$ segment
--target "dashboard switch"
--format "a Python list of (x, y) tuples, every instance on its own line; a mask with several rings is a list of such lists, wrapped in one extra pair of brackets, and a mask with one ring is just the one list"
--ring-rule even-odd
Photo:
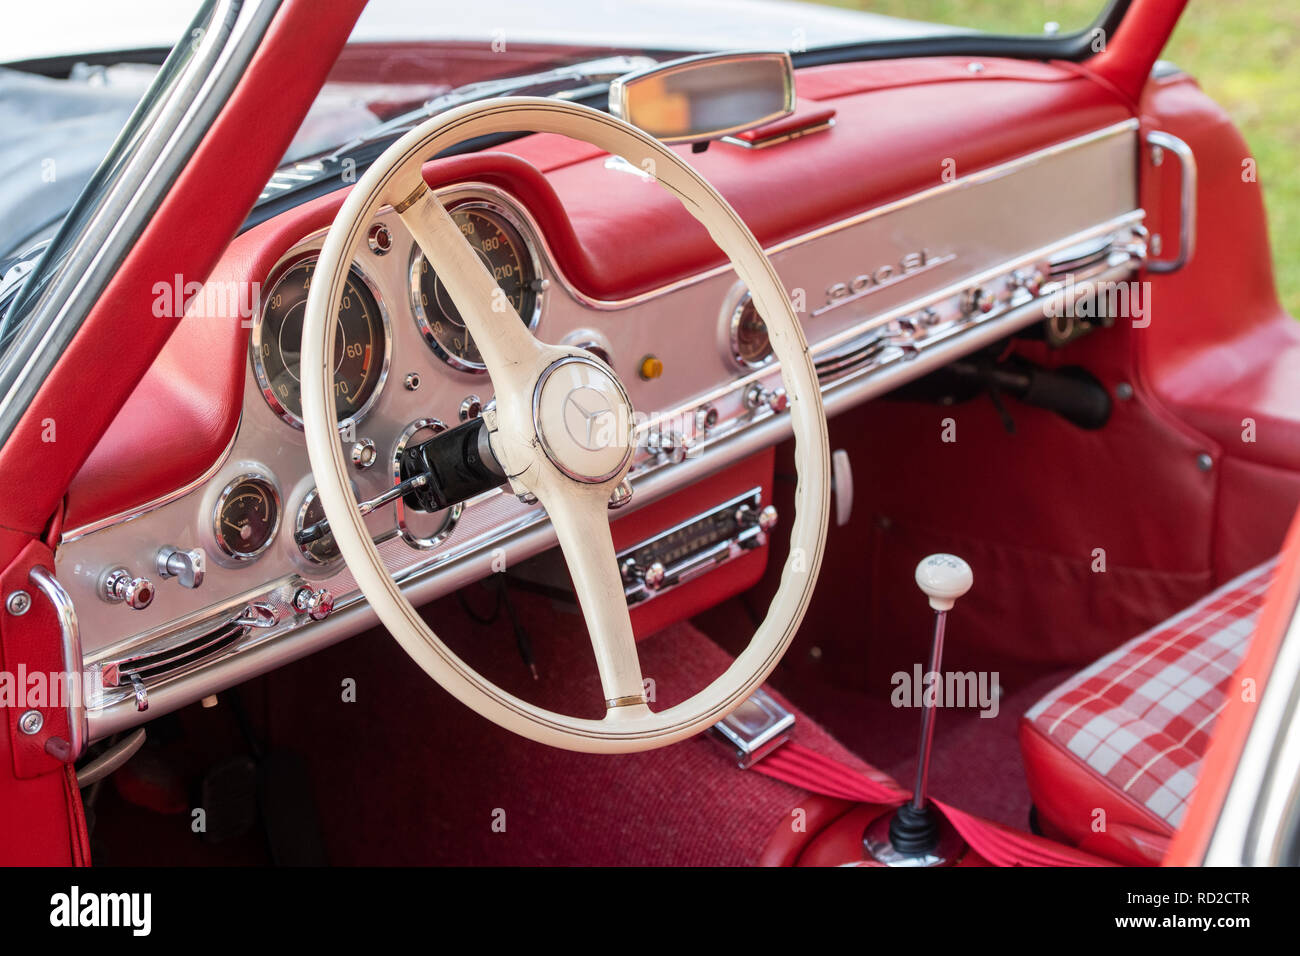
[(151, 604), (155, 593), (154, 585), (146, 578), (132, 576), (127, 568), (119, 566), (108, 570), (100, 579), (100, 597), (105, 601), (112, 604), (123, 603), (134, 610), (143, 610)]
[(747, 390), (744, 397), (744, 404), (751, 412), (766, 407), (776, 414), (785, 411), (788, 406), (788, 397), (786, 391), (779, 387), (770, 389), (764, 388), (760, 383), (754, 383)]
[(157, 557), (157, 572), (161, 578), (176, 577), (181, 586), (190, 589), (197, 588), (203, 583), (206, 565), (206, 556), (202, 547), (186, 551), (170, 546), (159, 550)]
[(355, 442), (350, 451), (350, 457), (355, 467), (364, 470), (374, 466), (378, 456), (375, 444), (373, 440), (366, 438)]
[(316, 590), (305, 586), (299, 588), (295, 593), (293, 599), (293, 605), (295, 609), (316, 621), (324, 620), (332, 612), (334, 605), (334, 599), (330, 591), (324, 588)]

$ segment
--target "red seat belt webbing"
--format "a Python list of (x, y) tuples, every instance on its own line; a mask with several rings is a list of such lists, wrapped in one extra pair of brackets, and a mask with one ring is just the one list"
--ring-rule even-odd
[[(790, 741), (755, 764), (750, 769), (796, 787), (842, 800), (891, 806), (903, 803), (911, 794), (874, 767), (865, 772)], [(981, 857), (995, 866), (1112, 866), (1112, 862), (1035, 835), (1020, 832), (974, 816), (935, 799), (935, 804), (972, 849)]]

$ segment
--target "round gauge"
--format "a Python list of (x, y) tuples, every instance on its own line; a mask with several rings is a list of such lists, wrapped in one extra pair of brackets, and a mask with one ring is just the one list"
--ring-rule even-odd
[[(315, 254), (295, 261), (277, 277), (252, 336), (252, 353), (255, 372), (267, 402), (281, 417), (301, 429), (300, 354), (306, 304), (317, 261)], [(387, 373), (389, 350), (388, 328), (375, 290), (355, 265), (346, 279), (337, 317), (334, 348), (334, 388), (339, 423), (360, 419), (377, 397)]]
[(238, 560), (252, 559), (266, 550), (274, 539), (280, 520), (280, 510), (278, 494), (270, 481), (262, 476), (249, 474), (241, 476), (228, 484), (219, 496), (214, 513), (214, 537), (219, 548), (227, 555)]
[[(313, 564), (325, 566), (340, 558), (340, 552), (331, 531), (319, 538), (304, 544), (298, 542), (297, 546), (304, 557)], [(305, 497), (297, 512), (295, 532), (299, 533), (325, 519), (326, 515), (317, 490), (313, 488)]]
[(756, 367), (767, 363), (773, 354), (766, 324), (758, 312), (750, 296), (746, 293), (732, 315), (730, 334), (733, 357), (741, 364), (748, 367)]
[[(497, 281), (503, 295), (502, 304), (493, 303), (494, 310), (505, 312), (509, 309), (531, 329), (540, 315), (542, 282), (537, 261), (521, 230), (502, 207), (478, 200), (457, 205), (450, 213), (465, 238)], [(414, 313), (417, 325), (428, 344), (443, 361), (455, 368), (477, 373), (485, 370), (481, 355), (447, 290), (417, 246), (412, 256), (411, 281)]]

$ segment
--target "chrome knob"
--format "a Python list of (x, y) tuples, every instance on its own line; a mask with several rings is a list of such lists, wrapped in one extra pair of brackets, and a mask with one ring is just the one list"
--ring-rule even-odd
[(975, 287), (966, 291), (963, 295), (961, 306), (962, 313), (967, 316), (971, 316), (977, 313), (988, 313), (993, 309), (996, 303), (996, 298), (983, 288)]
[(748, 388), (745, 394), (744, 403), (749, 410), (756, 411), (763, 407), (768, 407), (773, 413), (782, 413), (788, 406), (788, 396), (784, 388), (765, 389), (761, 384), (755, 383)]
[(608, 500), (608, 510), (614, 511), (620, 509), (630, 503), (633, 495), (633, 490), (629, 481), (626, 478), (615, 487)]
[(670, 429), (659, 433), (657, 445), (659, 455), (672, 464), (678, 464), (685, 460), (689, 452), (690, 442), (678, 431)]
[(666, 570), (664, 566), (661, 562), (655, 561), (646, 568), (640, 574), (643, 585), (650, 591), (656, 591), (664, 586), (666, 575)]
[(657, 591), (663, 587), (666, 579), (666, 568), (661, 562), (656, 561), (644, 567), (637, 564), (635, 558), (627, 558), (621, 568), (622, 579), (629, 584), (639, 581), (648, 591)]
[(756, 535), (742, 537), (739, 545), (749, 551), (766, 543), (766, 534), (777, 525), (779, 518), (779, 513), (773, 505), (768, 505), (756, 510), (747, 504), (740, 506), (735, 513), (734, 517), (738, 527), (743, 530), (757, 527), (760, 533)]
[(316, 621), (324, 620), (332, 612), (334, 605), (334, 599), (330, 591), (324, 588), (315, 590), (305, 586), (300, 588), (295, 592), (292, 603), (295, 609)]
[(170, 546), (161, 549), (157, 556), (157, 572), (161, 578), (176, 577), (181, 586), (190, 589), (197, 588), (203, 583), (206, 565), (206, 556), (202, 547), (186, 551)]
[(363, 470), (367, 469), (374, 465), (378, 457), (378, 453), (374, 441), (367, 438), (355, 442), (350, 451), (350, 458), (356, 468)]
[(111, 604), (124, 603), (134, 610), (142, 610), (150, 605), (154, 597), (155, 589), (151, 581), (142, 577), (133, 577), (127, 568), (118, 566), (107, 571), (100, 580), (100, 598)]
[(719, 414), (716, 408), (710, 405), (706, 405), (697, 409), (695, 415), (695, 432), (697, 437), (707, 436), (710, 431), (717, 426), (719, 419)]

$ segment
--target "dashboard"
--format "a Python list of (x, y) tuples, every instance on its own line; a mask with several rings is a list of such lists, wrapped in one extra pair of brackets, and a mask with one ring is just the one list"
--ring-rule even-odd
[[(301, 532), (323, 518), (303, 440), (297, 366), (303, 307), (325, 230), (313, 227), (271, 251), (271, 268), (245, 278), (260, 284), (259, 309), (249, 317), (238, 425), (226, 448), (200, 477), (140, 506), (63, 529), (55, 569), (77, 610), (83, 658), (93, 676), (89, 722), (92, 739), (102, 738), (359, 632), (376, 620), (328, 536), (304, 542)], [(859, 404), (1043, 319), (1045, 300), (1133, 275), (1146, 251), (1136, 184), (1137, 122), (1117, 122), (845, 216), (767, 247), (804, 323), (830, 415)], [(522, 321), (545, 341), (583, 346), (615, 367), (637, 411), (638, 445), (630, 478), (638, 509), (745, 460), (789, 436), (784, 396), (763, 325), (730, 267), (712, 267), (627, 296), (603, 297), (582, 289), (556, 249), (550, 222), (498, 181), (486, 176), (441, 186), (436, 191), (501, 286), (500, 321)], [(478, 415), (493, 393), (476, 347), (398, 216), (388, 207), (378, 214), (355, 258), (339, 314), (335, 380), (340, 436), (358, 500), (374, 498), (393, 486), (402, 449)], [(542, 509), (499, 488), (436, 514), (419, 513), (395, 503), (374, 509), (366, 519), (388, 569), (418, 605), (551, 547), (555, 539)], [(637, 169), (603, 155), (565, 166), (556, 183), (588, 166), (634, 190), (651, 188)], [(629, 585), (629, 603), (650, 599), (643, 569)], [(682, 522), (661, 530), (675, 557), (683, 549)], [(731, 507), (740, 499), (728, 492), (716, 504)], [(747, 146), (717, 143), (712, 150), (741, 150)]]

